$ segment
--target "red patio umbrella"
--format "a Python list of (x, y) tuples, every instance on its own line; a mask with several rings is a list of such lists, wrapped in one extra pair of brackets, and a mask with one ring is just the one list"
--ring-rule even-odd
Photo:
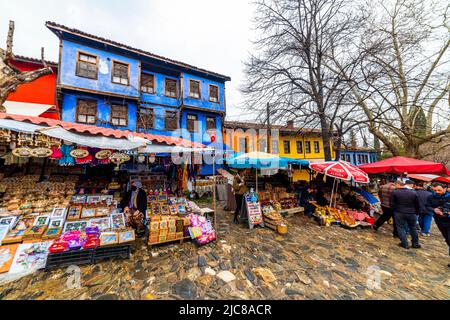
[(450, 171), (441, 163), (437, 163), (429, 161), (415, 159), (413, 158), (402, 157), (398, 156), (377, 162), (366, 164), (359, 166), (359, 168), (369, 174), (390, 173), (394, 174), (411, 173), (434, 174), (438, 175), (443, 174), (450, 175)]
[(370, 181), (368, 175), (363, 171), (357, 167), (347, 162), (343, 161), (339, 161), (335, 162), (311, 163), (310, 166), (311, 169), (318, 172), (334, 178), (349, 181), (353, 180), (354, 182), (367, 184)]

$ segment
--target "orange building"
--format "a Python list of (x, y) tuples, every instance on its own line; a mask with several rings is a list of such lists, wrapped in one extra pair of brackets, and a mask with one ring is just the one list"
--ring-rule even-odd
[[(53, 69), (53, 73), (39, 78), (32, 82), (18, 86), (15, 92), (12, 92), (8, 97), (6, 103), (5, 101), (6, 112), (10, 114), (37, 116), (55, 119), (60, 119), (59, 111), (56, 96), (57, 63), (51, 62), (46, 63)], [(39, 69), (43, 67), (41, 60), (19, 56), (15, 56), (14, 60), (10, 62), (18, 69), (22, 71), (30, 71)]]

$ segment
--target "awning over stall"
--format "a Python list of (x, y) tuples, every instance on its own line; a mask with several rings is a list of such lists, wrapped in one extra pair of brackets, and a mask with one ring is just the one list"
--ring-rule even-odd
[[(132, 137), (143, 138), (153, 142), (170, 145), (176, 145), (191, 148), (204, 148), (203, 144), (176, 137), (132, 132), (128, 130), (120, 130), (96, 126), (62, 121), (53, 119), (39, 117), (16, 115), (4, 113), (0, 113), (0, 119), (13, 120), (22, 123), (33, 124), (46, 127), (60, 127), (68, 131), (75, 132), (83, 134), (98, 135), (111, 138), (133, 140)], [(17, 128), (8, 128), (11, 130), (20, 130)]]

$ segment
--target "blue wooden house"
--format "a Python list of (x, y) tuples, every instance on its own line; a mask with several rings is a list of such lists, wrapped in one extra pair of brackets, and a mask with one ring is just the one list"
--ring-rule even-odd
[(349, 162), (354, 165), (358, 166), (363, 164), (377, 162), (379, 159), (377, 151), (373, 149), (368, 148), (356, 147), (349, 147), (347, 148), (343, 148), (340, 153), (341, 157), (341, 160)]
[[(229, 77), (157, 55), (119, 43), (48, 21), (45, 25), (59, 38), (60, 46), (59, 70), (57, 85), (58, 95), (61, 102), (61, 120), (131, 131), (181, 137), (207, 145), (211, 143), (210, 132), (216, 132), (216, 143), (223, 143), (222, 128), (226, 110), (225, 83), (231, 80)], [(203, 166), (201, 174), (212, 174), (212, 166)]]

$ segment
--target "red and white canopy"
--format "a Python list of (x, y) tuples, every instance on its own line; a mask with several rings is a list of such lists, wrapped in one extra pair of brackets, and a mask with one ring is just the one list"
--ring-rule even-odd
[(308, 166), (313, 170), (331, 177), (338, 179), (349, 181), (353, 180), (354, 182), (367, 184), (370, 180), (367, 173), (366, 173), (357, 167), (347, 162), (343, 161), (338, 161), (334, 162), (312, 163)]

